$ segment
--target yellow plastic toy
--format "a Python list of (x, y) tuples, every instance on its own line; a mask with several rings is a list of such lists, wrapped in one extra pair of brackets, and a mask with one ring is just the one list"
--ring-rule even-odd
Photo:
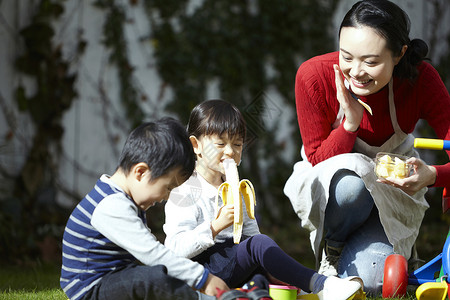
[(423, 138), (415, 138), (414, 143), (414, 147), (417, 148), (427, 149), (438, 150), (450, 150), (450, 141), (448, 140), (437, 139)]
[(446, 281), (444, 280), (440, 282), (430, 282), (424, 283), (417, 288), (416, 292), (416, 296), (418, 300), (445, 300), (447, 296), (448, 289), (448, 285)]
[[(223, 163), (226, 177), (226, 181), (219, 186), (217, 195), (216, 196), (216, 210), (219, 211), (218, 199), (220, 194), (221, 195), (224, 206), (228, 204), (234, 204), (233, 240), (235, 244), (239, 243), (242, 235), (243, 217), (243, 207), (242, 202), (244, 201), (247, 213), (251, 219), (255, 219), (254, 208), (256, 204), (255, 194), (253, 186), (249, 180), (245, 179), (239, 181), (239, 177), (236, 162), (232, 159), (226, 159)], [(218, 216), (217, 212), (216, 216)]]

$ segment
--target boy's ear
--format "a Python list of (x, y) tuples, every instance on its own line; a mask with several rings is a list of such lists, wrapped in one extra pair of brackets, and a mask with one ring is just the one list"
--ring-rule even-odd
[(132, 167), (131, 174), (136, 180), (141, 181), (144, 177), (151, 176), (150, 169), (146, 163), (142, 162), (140, 162)]
[(194, 136), (192, 134), (189, 138), (193, 147), (194, 153), (197, 155), (201, 154), (202, 150), (202, 145), (198, 139)]

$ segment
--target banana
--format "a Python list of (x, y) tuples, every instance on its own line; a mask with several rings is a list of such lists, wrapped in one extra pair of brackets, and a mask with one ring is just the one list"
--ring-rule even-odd
[[(225, 171), (226, 181), (219, 186), (217, 195), (216, 196), (216, 211), (219, 212), (219, 195), (222, 198), (223, 206), (230, 204), (234, 204), (233, 240), (235, 244), (239, 243), (242, 235), (243, 221), (243, 208), (242, 201), (244, 201), (247, 214), (251, 219), (255, 219), (255, 212), (254, 208), (256, 204), (255, 193), (252, 183), (246, 179), (239, 181), (239, 177), (237, 167), (235, 161), (232, 159), (226, 159), (223, 163)], [(218, 213), (216, 213), (216, 218), (218, 217)]]

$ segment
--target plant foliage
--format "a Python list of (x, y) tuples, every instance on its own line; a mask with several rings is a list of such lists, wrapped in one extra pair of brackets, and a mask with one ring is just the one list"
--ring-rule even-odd
[(58, 172), (56, 167), (61, 149), (61, 140), (64, 130), (62, 123), (62, 118), (65, 112), (69, 109), (77, 94), (74, 87), (76, 75), (70, 73), (68, 63), (62, 56), (61, 45), (53, 45), (52, 40), (54, 33), (51, 23), (65, 11), (62, 1), (53, 0), (41, 0), (38, 5), (30, 23), (24, 28), (20, 30), (20, 37), (23, 44), (23, 53), (16, 58), (15, 65), (20, 74), (25, 75), (31, 84), (27, 85), (35, 88), (26, 89), (25, 84), (20, 83), (15, 92), (16, 103), (20, 112), (29, 116), (33, 123), (34, 133), (28, 153), (22, 168), (13, 182), (12, 193), (6, 201), (2, 201), (2, 213), (0, 213), (2, 247), (0, 249), (2, 260), (21, 259), (39, 254), (39, 243), (45, 234), (55, 234), (53, 229), (48, 230), (47, 224), (61, 225), (63, 218), (56, 208), (44, 203), (43, 194), (54, 200), (55, 183)]
[[(331, 33), (332, 29), (332, 16), (338, 2), (337, 0), (320, 1), (277, 1), (205, 0), (193, 8), (191, 1), (162, 1), (144, 0), (145, 6), (150, 23), (152, 35), (151, 42), (154, 47), (159, 75), (174, 90), (174, 96), (167, 109), (178, 115), (181, 120), (187, 122), (190, 110), (198, 103), (206, 100), (210, 83), (217, 83), (217, 96), (234, 104), (241, 109), (246, 119), (250, 138), (247, 142), (246, 153), (242, 166), (244, 176), (250, 178), (255, 184), (260, 205), (258, 209), (268, 223), (283, 222), (277, 216), (284, 210), (290, 209), (281, 191), (292, 165), (292, 158), (282, 157), (285, 144), (276, 141), (279, 120), (282, 116), (284, 106), (294, 107), (294, 80), (296, 71), (301, 60), (333, 49)], [(274, 97), (267, 95), (269, 90), (275, 91), (278, 96)], [(292, 137), (300, 147), (299, 135)], [(262, 163), (269, 163), (263, 169)]]

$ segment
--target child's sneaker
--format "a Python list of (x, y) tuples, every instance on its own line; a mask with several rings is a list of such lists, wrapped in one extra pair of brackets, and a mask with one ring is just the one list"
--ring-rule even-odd
[(320, 265), (320, 267), (318, 273), (327, 276), (337, 276), (338, 274), (338, 267), (341, 251), (342, 253), (342, 248), (336, 248), (329, 246), (326, 244), (324, 249), (322, 253), (322, 259)]
[(337, 277), (331, 276), (326, 279), (324, 283), (324, 289), (317, 294), (320, 300), (340, 300), (355, 299), (354, 296), (358, 295), (363, 294), (363, 289), (362, 280), (358, 277), (350, 277), (341, 279)]

